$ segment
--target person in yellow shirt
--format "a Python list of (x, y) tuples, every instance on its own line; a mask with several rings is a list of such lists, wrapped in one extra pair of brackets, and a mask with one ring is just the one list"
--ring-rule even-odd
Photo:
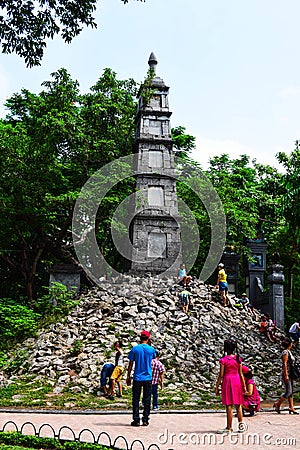
[(221, 295), (222, 303), (225, 307), (228, 300), (230, 306), (230, 299), (228, 295), (228, 289), (227, 276), (224, 268), (224, 264), (220, 263), (218, 266), (218, 277), (216, 285), (216, 288), (218, 288)]

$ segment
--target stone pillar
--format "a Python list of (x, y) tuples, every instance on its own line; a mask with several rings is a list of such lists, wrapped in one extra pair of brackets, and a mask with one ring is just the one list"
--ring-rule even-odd
[(137, 164), (136, 187), (138, 192), (134, 215), (131, 225), (130, 233), (132, 244), (132, 256), (129, 269), (133, 272), (148, 272), (158, 274), (164, 272), (175, 273), (181, 262), (181, 246), (174, 162), (173, 144), (171, 134), (170, 115), (168, 97), (169, 88), (160, 77), (155, 74), (157, 62), (155, 55), (151, 53), (148, 63), (154, 73), (146, 94), (142, 86), (138, 95), (139, 99), (136, 121), (136, 137), (133, 151), (137, 154)]
[(77, 266), (73, 264), (56, 264), (49, 270), (50, 274), (49, 284), (51, 288), (52, 283), (56, 282), (66, 286), (68, 291), (80, 292), (80, 274), (82, 269)]
[(268, 276), (269, 288), (269, 296), (270, 314), (272, 318), (276, 321), (276, 325), (282, 330), (284, 330), (284, 276), (283, 271), (284, 267), (279, 264), (273, 264), (272, 267), (272, 274)]
[(247, 245), (250, 250), (251, 254), (251, 260), (248, 261), (248, 273), (246, 281), (246, 288), (248, 297), (252, 300), (255, 307), (263, 310), (263, 312), (268, 312), (266, 309), (268, 302), (268, 298), (264, 294), (264, 277), (266, 269), (266, 250), (268, 245), (260, 236), (258, 239), (250, 239), (247, 241)]

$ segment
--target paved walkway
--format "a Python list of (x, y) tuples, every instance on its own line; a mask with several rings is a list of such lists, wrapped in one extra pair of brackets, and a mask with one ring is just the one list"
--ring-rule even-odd
[[(140, 440), (147, 450), (152, 443), (158, 446), (151, 446), (149, 450), (160, 449), (160, 450), (207, 449), (214, 450), (222, 448), (227, 450), (240, 449), (268, 449), (272, 448), (291, 449), (300, 449), (300, 415), (289, 415), (287, 410), (283, 411), (280, 415), (270, 410), (262, 412), (253, 417), (244, 417), (246, 431), (242, 433), (237, 433), (227, 436), (215, 434), (217, 430), (225, 427), (225, 412), (181, 412), (177, 413), (164, 411), (151, 414), (151, 420), (149, 426), (136, 428), (130, 426), (131, 416), (128, 412), (121, 413), (99, 412), (92, 411), (71, 413), (70, 411), (57, 413), (52, 412), (36, 412), (18, 411), (4, 412), (0, 410), (0, 429), (7, 421), (13, 421), (20, 429), (23, 424), (27, 422), (34, 424), (38, 431), (41, 425), (50, 424), (57, 435), (61, 427), (71, 427), (77, 438), (82, 429), (89, 429), (98, 437), (101, 432), (106, 432), (111, 438), (116, 447), (127, 448), (121, 438), (115, 441), (118, 436), (124, 436), (128, 442), (130, 447), (134, 440)], [(70, 431), (66, 428), (61, 430), (61, 439), (72, 439)], [(53, 433), (49, 427), (43, 427), (40, 435), (53, 437)], [(33, 434), (32, 425), (26, 424), (23, 430), (23, 434)], [(91, 435), (86, 432), (81, 435), (82, 440), (91, 441)], [(132, 446), (132, 450), (142, 450), (142, 445), (137, 442)], [(108, 445), (107, 437), (103, 434), (99, 442)], [(6, 430), (13, 430), (13, 424), (6, 426)], [(234, 428), (237, 429), (237, 419), (234, 417)]]

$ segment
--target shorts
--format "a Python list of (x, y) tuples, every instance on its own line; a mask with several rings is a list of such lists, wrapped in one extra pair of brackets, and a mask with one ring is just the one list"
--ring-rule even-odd
[(189, 303), (189, 299), (187, 298), (183, 298), (185, 299), (180, 300), (181, 305), (187, 306)]
[(228, 292), (228, 283), (226, 282), (219, 282), (219, 291), (221, 292), (223, 291)]
[(115, 366), (113, 364), (105, 363), (101, 371), (101, 376), (100, 381), (101, 387), (102, 387), (106, 386), (107, 380), (107, 378), (110, 378), (113, 372)]
[(121, 379), (125, 369), (123, 368), (125, 367), (117, 366), (116, 366), (113, 371), (112, 376), (111, 374), (111, 379), (113, 379), (118, 382), (120, 382)]
[(289, 332), (290, 337), (296, 342), (299, 342), (299, 335), (300, 333), (298, 332), (294, 332), (296, 333)]

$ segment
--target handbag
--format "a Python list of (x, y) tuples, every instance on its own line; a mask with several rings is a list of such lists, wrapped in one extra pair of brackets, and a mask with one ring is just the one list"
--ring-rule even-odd
[(299, 380), (300, 378), (300, 363), (295, 361), (293, 362), (292, 358), (291, 357), (289, 353), (289, 360), (290, 378), (293, 380)]

